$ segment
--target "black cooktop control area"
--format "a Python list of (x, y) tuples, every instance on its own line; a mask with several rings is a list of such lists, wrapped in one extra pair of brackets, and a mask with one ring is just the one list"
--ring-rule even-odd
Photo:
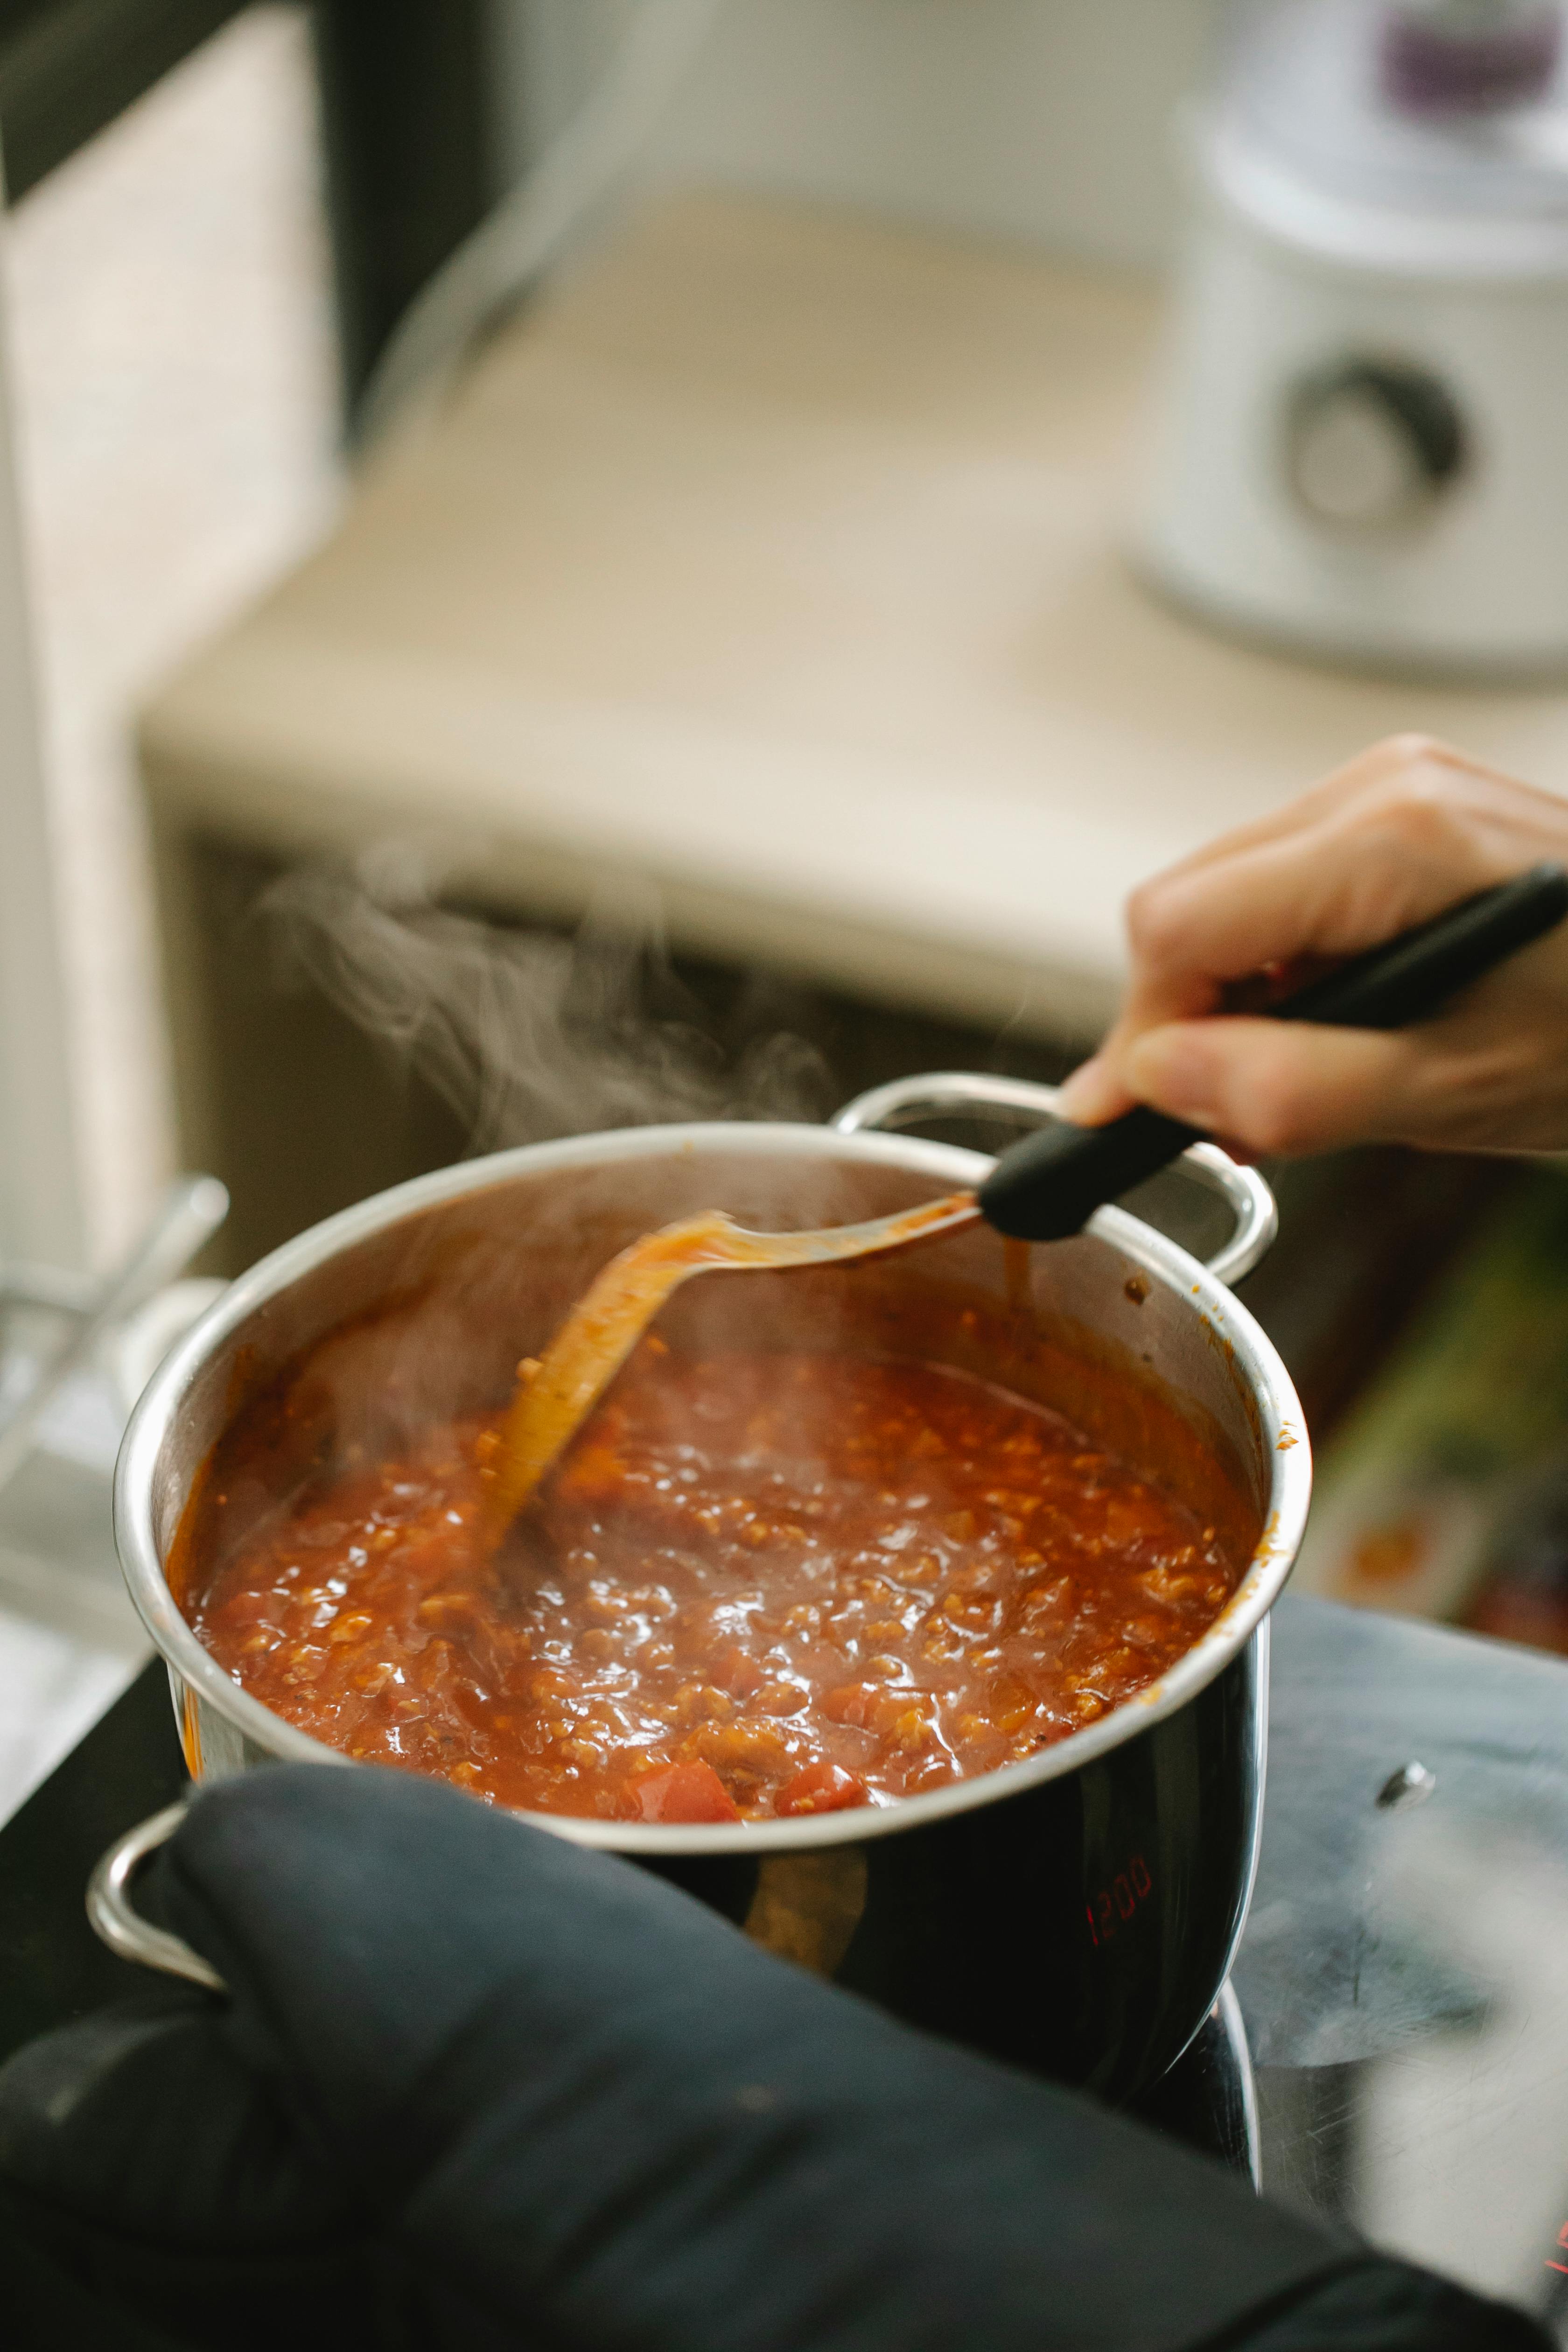
[(1255, 2076), (1263, 2183), (1270, 2192), (1347, 2219), (1376, 2242), (1533, 2310), (1568, 2344), (1568, 1664), (1540, 1653), (1289, 1597), (1277, 1611), (1268, 1801), (1259, 1877), (1235, 1979)]
[[(1250, 2173), (1271, 2193), (1349, 2221), (1378, 2243), (1527, 2305), (1568, 2342), (1568, 1664), (1522, 1650), (1287, 1596), (1275, 1612), (1268, 1790), (1258, 1884), (1234, 1981), (1198, 2042), (1142, 2112)], [(184, 1783), (162, 1664), (153, 1664), (0, 1836), (0, 2053), (49, 2024), (123, 1993), (134, 1977), (93, 1940), (80, 1902), (89, 1867), (116, 1833), (178, 1796)], [(140, 2348), (154, 2340), (132, 2329), (114, 2333), (1, 2240), (0, 2292), (14, 2352), (68, 2340)], [(1109, 1889), (1110, 1933), (1139, 1891)]]

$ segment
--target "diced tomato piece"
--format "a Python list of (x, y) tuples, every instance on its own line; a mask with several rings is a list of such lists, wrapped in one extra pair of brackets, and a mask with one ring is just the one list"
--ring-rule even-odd
[(737, 1822), (742, 1816), (715, 1770), (707, 1762), (696, 1761), (673, 1765), (647, 1774), (631, 1784), (629, 1794), (644, 1822), (671, 1823), (708, 1823)]
[(717, 1685), (737, 1696), (748, 1696), (759, 1688), (764, 1678), (763, 1670), (754, 1658), (738, 1645), (731, 1644), (719, 1651), (710, 1660), (709, 1670), (711, 1681)]
[(820, 1711), (831, 1720), (859, 1727), (867, 1727), (871, 1718), (871, 1711), (879, 1700), (885, 1696), (885, 1686), (877, 1683), (860, 1682), (838, 1685), (825, 1694), (819, 1702)]
[(814, 1814), (860, 1806), (869, 1801), (868, 1786), (858, 1776), (839, 1766), (824, 1760), (805, 1767), (786, 1782), (778, 1794), (775, 1811), (781, 1816)]

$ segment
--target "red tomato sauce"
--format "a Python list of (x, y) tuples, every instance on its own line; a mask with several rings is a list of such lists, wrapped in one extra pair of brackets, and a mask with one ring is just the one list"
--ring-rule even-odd
[(1169, 1669), (1221, 1612), (1240, 1573), (1218, 1531), (1058, 1415), (961, 1371), (915, 1361), (801, 1353), (676, 1355), (647, 1339), (531, 1507), (492, 1557), (479, 1537), (503, 1415), (438, 1429), (406, 1455), (337, 1476), (243, 1541), (186, 1609), (196, 1633), (245, 1688), (283, 1717), (353, 1757), (444, 1776), (504, 1806), (633, 1820), (719, 1822), (886, 1803), (1017, 1760), (1092, 1721)]

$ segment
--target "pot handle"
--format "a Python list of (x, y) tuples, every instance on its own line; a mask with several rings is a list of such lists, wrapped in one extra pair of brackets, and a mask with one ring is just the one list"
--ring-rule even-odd
[(120, 1958), (186, 1979), (220, 1993), (226, 1990), (226, 1983), (207, 1961), (179, 1937), (153, 1926), (135, 1910), (131, 1899), (131, 1882), (143, 1860), (174, 1834), (185, 1814), (183, 1801), (167, 1808), (124, 1833), (102, 1856), (93, 1871), (85, 1896), (89, 1922), (102, 1942)]
[[(835, 1130), (848, 1135), (874, 1129), (895, 1130), (917, 1126), (933, 1117), (984, 1112), (1016, 1117), (1027, 1125), (1056, 1116), (1060, 1090), (1034, 1081), (963, 1071), (913, 1075), (868, 1090), (845, 1105), (828, 1122)], [(1228, 1241), (1206, 1262), (1208, 1271), (1222, 1284), (1234, 1285), (1253, 1269), (1271, 1244), (1278, 1232), (1278, 1212), (1272, 1191), (1257, 1170), (1240, 1165), (1214, 1143), (1199, 1142), (1184, 1152), (1176, 1165), (1226, 1200), (1236, 1223)]]

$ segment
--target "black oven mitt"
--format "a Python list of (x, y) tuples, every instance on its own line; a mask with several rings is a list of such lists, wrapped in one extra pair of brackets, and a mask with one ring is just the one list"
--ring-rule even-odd
[(384, 1770), (269, 1768), (203, 1795), (139, 1889), (139, 1900), (210, 1958), (231, 1990), (226, 2000), (146, 1979), (131, 2000), (26, 2046), (0, 2073), (0, 2176), (14, 2230), (112, 2305), (184, 2341), (229, 2351), (395, 2347), (622, 2352), (1545, 2352), (1534, 2325), (1258, 2200), (1217, 2167), (1083, 2099), (919, 2035), (759, 1948), (688, 1896), (624, 1861), (579, 1849), (437, 1785)]

